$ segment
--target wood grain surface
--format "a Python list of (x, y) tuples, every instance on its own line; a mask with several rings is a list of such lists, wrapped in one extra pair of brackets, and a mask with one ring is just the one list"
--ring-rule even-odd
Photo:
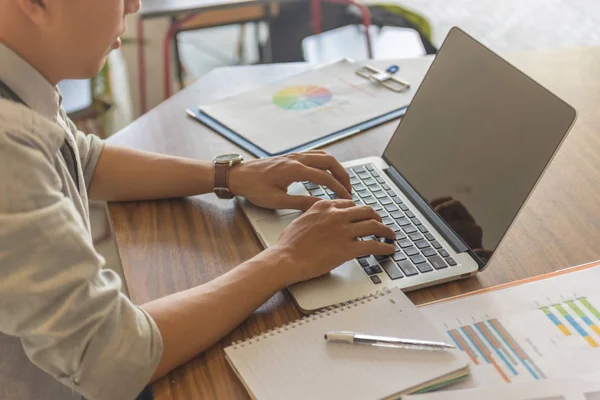
[[(578, 121), (502, 244), (488, 269), (476, 277), (413, 292), (408, 295), (417, 304), (548, 272), (600, 258), (600, 105), (600, 48), (586, 48), (537, 53), (510, 54), (505, 57), (576, 108), (579, 114)], [(242, 213), (233, 201), (217, 200), (212, 194), (184, 199), (131, 203), (113, 203), (108, 206), (130, 294), (134, 302), (141, 303), (204, 283), (222, 274), (261, 251), (261, 246)], [(216, 70), (162, 104), (110, 139), (113, 144), (174, 155), (206, 159), (220, 153), (244, 152), (217, 134), (185, 116), (184, 108), (210, 102), (304, 70), (309, 67), (302, 64), (223, 68)], [(155, 384), (153, 390), (157, 400), (176, 399), (246, 399), (248, 395), (226, 362), (222, 348), (233, 341), (245, 339), (300, 317), (300, 313), (286, 292), (279, 292), (222, 341)], [(370, 155), (380, 155), (398, 123), (393, 122), (330, 146), (326, 149), (343, 161)], [(389, 62), (378, 62), (382, 66), (389, 66)]]

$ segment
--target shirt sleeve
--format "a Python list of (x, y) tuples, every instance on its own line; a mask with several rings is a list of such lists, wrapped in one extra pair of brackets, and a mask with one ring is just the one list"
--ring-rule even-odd
[(86, 134), (78, 130), (77, 129), (72, 121), (68, 120), (69, 125), (74, 135), (78, 149), (85, 182), (87, 190), (89, 189), (92, 178), (100, 155), (104, 147), (104, 141), (94, 134)]
[(74, 122), (70, 119), (68, 117), (64, 109), (60, 108), (60, 115), (67, 124), (69, 129), (74, 136), (78, 151), (86, 188), (89, 189), (98, 160), (105, 144), (104, 140), (93, 134), (86, 134), (78, 130)]
[[(115, 273), (103, 268), (105, 261), (94, 249), (82, 219), (75, 209), (70, 199), (64, 197), (60, 189), (61, 184), (52, 162), (62, 141), (46, 142), (42, 139), (4, 130), (0, 132), (0, 242), (0, 332), (20, 338), (25, 351), (32, 362), (61, 382), (89, 399), (105, 399), (114, 400), (135, 398), (148, 382), (162, 356), (163, 346), (159, 330), (152, 319), (120, 292), (121, 281)], [(85, 152), (90, 167), (98, 148), (91, 139), (88, 147), (97, 149)]]

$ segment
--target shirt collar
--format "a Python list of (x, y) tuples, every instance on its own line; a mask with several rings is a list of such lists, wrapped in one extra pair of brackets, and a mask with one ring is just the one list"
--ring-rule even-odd
[(62, 99), (60, 93), (57, 88), (49, 83), (36, 69), (7, 46), (0, 42), (0, 79), (26, 103), (28, 107), (42, 115), (54, 121), (58, 120), (58, 115)]

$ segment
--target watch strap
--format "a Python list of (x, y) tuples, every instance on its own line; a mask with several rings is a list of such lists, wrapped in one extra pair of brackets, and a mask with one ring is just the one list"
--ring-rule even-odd
[(229, 190), (228, 183), (229, 171), (231, 167), (231, 162), (227, 163), (214, 163), (214, 192), (219, 198), (224, 199), (230, 199), (235, 197), (233, 193)]

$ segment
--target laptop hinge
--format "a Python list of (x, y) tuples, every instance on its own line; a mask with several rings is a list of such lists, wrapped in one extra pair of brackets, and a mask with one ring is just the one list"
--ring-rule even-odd
[(390, 165), (388, 169), (383, 170), (386, 174), (423, 215), (438, 231), (457, 253), (467, 253), (478, 263), (480, 271), (484, 269), (486, 263), (481, 260), (464, 242), (460, 237), (431, 207), (396, 169), (384, 158), (385, 161)]

